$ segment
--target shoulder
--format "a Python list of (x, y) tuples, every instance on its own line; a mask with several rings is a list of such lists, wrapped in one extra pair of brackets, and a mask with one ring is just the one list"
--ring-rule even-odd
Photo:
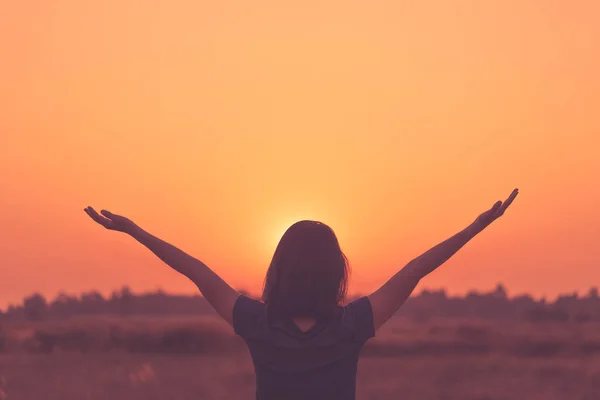
[(241, 294), (235, 301), (233, 309), (233, 327), (235, 333), (245, 338), (261, 327), (266, 323), (266, 307), (264, 303), (260, 301)]
[(349, 320), (363, 322), (368, 321), (372, 316), (372, 307), (370, 301), (368, 297), (364, 296), (354, 300), (349, 303), (343, 307), (343, 315), (346, 320)]
[(344, 325), (351, 331), (353, 332), (353, 336), (360, 342), (364, 342), (376, 335), (375, 333), (372, 308), (369, 298), (365, 296), (366, 297), (361, 297), (349, 303), (343, 307), (343, 312), (342, 316)]
[(261, 301), (249, 297), (245, 295), (241, 294), (237, 298), (234, 304), (234, 314), (236, 309), (239, 311), (256, 311), (265, 309), (265, 304)]

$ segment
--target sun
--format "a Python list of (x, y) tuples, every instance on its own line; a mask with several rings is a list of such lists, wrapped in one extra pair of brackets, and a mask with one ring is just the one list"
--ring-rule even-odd
[(304, 220), (319, 220), (315, 214), (309, 213), (299, 213), (285, 216), (286, 217), (281, 217), (269, 224), (268, 229), (266, 233), (266, 239), (268, 250), (271, 252), (273, 252), (284, 234), (290, 226), (299, 221)]
[(295, 223), (304, 220), (319, 221), (327, 224), (339, 222), (338, 214), (335, 209), (331, 207), (326, 203), (319, 203), (315, 201), (296, 201), (292, 202), (283, 202), (283, 204), (275, 204), (270, 207), (265, 207), (262, 213), (263, 234), (261, 241), (265, 252), (272, 256), (277, 246), (285, 232)]

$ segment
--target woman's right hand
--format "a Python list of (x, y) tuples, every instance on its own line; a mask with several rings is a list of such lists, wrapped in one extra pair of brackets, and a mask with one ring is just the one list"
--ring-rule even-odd
[(132, 221), (125, 217), (113, 214), (111, 212), (104, 210), (101, 211), (102, 216), (96, 212), (92, 207), (86, 207), (84, 210), (88, 215), (93, 220), (102, 226), (107, 229), (131, 234), (136, 227), (136, 226)]
[(498, 218), (503, 215), (506, 210), (511, 204), (518, 194), (518, 189), (514, 189), (508, 198), (503, 202), (499, 201), (494, 204), (492, 208), (479, 215), (474, 224), (480, 230), (485, 228)]

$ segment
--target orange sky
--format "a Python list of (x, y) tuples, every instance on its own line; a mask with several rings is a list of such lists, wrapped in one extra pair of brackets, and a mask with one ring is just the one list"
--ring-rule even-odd
[(75, 293), (96, 288), (105, 294), (127, 282), (135, 292), (161, 287), (167, 291), (193, 293), (194, 287), (125, 235), (105, 232), (81, 211), (87, 204), (127, 215), (143, 227), (204, 260), (233, 285), (258, 291), (279, 234), (298, 218), (320, 219), (333, 227), (353, 265), (352, 290), (371, 291), (413, 257), (466, 226), (486, 208), (518, 186), (521, 193), (510, 212), (423, 283), (421, 287), (447, 287), (451, 293), (490, 289), (501, 280), (513, 294), (529, 291), (536, 296), (586, 289), (600, 282), (600, 111), (600, 23), (600, 1), (463, 1), (358, 1), (153, 1), (24, 0), (0, 2), (0, 204), (2, 212), (0, 235), (0, 308), (36, 290), (52, 298), (61, 290)]

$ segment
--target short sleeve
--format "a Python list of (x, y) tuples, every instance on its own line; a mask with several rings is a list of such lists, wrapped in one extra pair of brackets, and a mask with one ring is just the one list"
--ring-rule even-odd
[(240, 295), (236, 300), (233, 309), (233, 327), (235, 333), (245, 339), (258, 335), (261, 331), (265, 324), (266, 318), (266, 309), (264, 303), (250, 298), (244, 295)]
[(345, 306), (344, 319), (345, 324), (353, 333), (355, 340), (362, 344), (371, 338), (375, 336), (375, 332), (372, 309), (369, 299), (365, 296), (353, 301)]

